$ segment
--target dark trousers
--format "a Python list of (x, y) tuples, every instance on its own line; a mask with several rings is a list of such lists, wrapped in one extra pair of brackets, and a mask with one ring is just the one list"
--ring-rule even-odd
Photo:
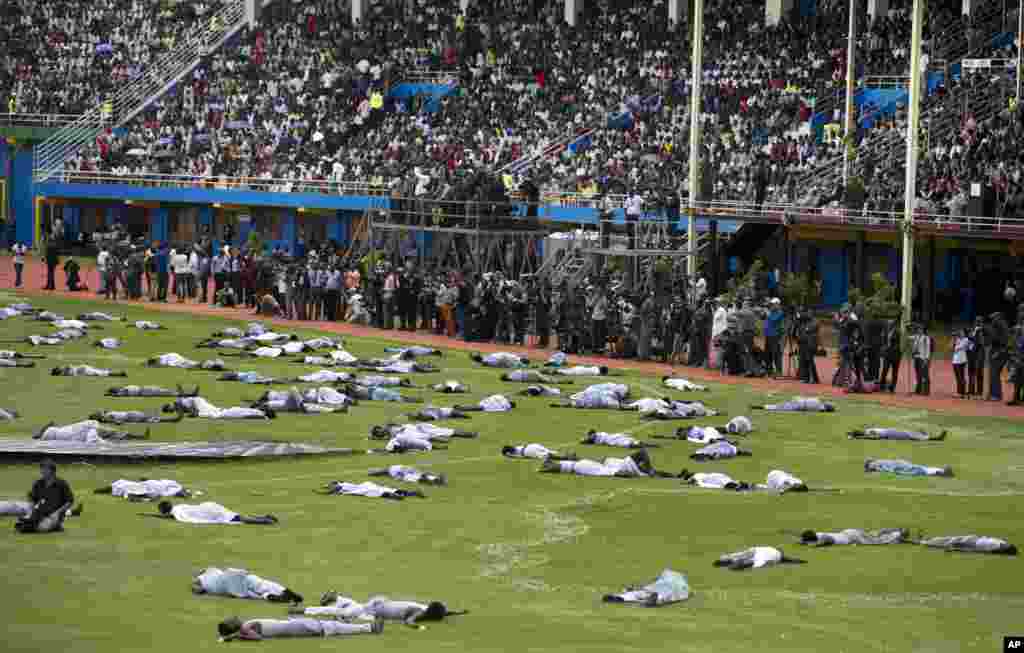
[(958, 395), (963, 396), (966, 394), (966, 363), (961, 364), (954, 364), (953, 368), (955, 376)]
[(417, 312), (417, 299), (414, 297), (410, 297), (403, 300), (402, 315), (403, 328), (410, 331), (415, 331), (417, 328), (416, 320)]
[[(883, 388), (887, 387), (890, 391), (894, 391), (898, 381), (899, 371), (901, 360), (900, 356), (893, 357), (888, 356), (883, 359), (882, 371), (878, 379), (879, 386)], [(891, 380), (887, 385), (886, 380), (891, 370)]]
[(216, 273), (214, 276), (214, 296), (213, 298), (215, 302), (218, 293), (224, 288), (226, 281), (226, 275), (223, 273)]
[(47, 281), (44, 289), (49, 290), (55, 290), (55, 276), (56, 264), (52, 265), (48, 263), (47, 266)]
[(15, 283), (15, 287), (22, 287), (22, 276), (24, 264), (20, 263), (15, 263), (14, 267), (16, 275)]
[(598, 355), (604, 355), (605, 347), (607, 340), (607, 324), (606, 320), (592, 320), (593, 344), (594, 352)]
[(208, 284), (208, 277), (201, 274), (198, 278), (198, 289), (200, 292), (198, 293), (200, 297), (199, 301), (205, 304), (207, 300)]
[(160, 271), (158, 274), (158, 284), (157, 301), (166, 301), (167, 297), (169, 276), (167, 271)]
[(778, 335), (765, 337), (767, 362), (770, 369), (766, 370), (767, 374), (782, 375), (783, 371), (782, 366), (783, 355), (782, 350), (782, 337)]
[(995, 351), (990, 353), (989, 398), (993, 400), (1002, 400), (1002, 379), (1001, 379), (1003, 368), (1006, 363), (1006, 353), (1003, 351)]
[(984, 393), (984, 380), (985, 362), (984, 351), (980, 355), (968, 356), (967, 366), (968, 388), (968, 395), (981, 397)]
[(916, 380), (914, 393), (926, 396), (930, 394), (930, 359), (921, 358), (914, 357), (913, 360)]
[(814, 359), (815, 353), (814, 349), (810, 347), (801, 347), (799, 353), (799, 359), (800, 363), (799, 376), (802, 381), (815, 384), (820, 384), (820, 380)]
[(337, 321), (337, 309), (339, 297), (339, 291), (336, 289), (327, 289), (325, 293), (325, 319), (329, 321)]
[(877, 381), (879, 378), (881, 359), (881, 352), (879, 348), (875, 347), (869, 347), (866, 353), (867, 359), (865, 376), (868, 380)]

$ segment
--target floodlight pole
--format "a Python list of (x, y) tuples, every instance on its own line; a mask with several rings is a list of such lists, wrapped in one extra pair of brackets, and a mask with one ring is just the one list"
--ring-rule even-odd
[(924, 0), (913, 0), (911, 52), (909, 78), (909, 108), (906, 140), (907, 146), (902, 248), (903, 260), (902, 289), (901, 300), (903, 313), (902, 328), (905, 334), (910, 323), (912, 310), (913, 268), (914, 258), (914, 239), (913, 232), (918, 152), (921, 80), (922, 74), (920, 64)]
[(855, 69), (854, 62), (856, 51), (855, 37), (856, 33), (856, 8), (857, 0), (849, 0), (848, 32), (846, 60), (846, 86), (843, 159), (843, 178), (844, 188), (848, 185), (851, 163), (851, 144), (855, 133), (854, 120), (854, 103)]
[(687, 262), (687, 273), (691, 280), (695, 278), (697, 273), (697, 259), (695, 250), (697, 243), (696, 225), (697, 201), (700, 184), (699, 178), (700, 166), (701, 130), (703, 30), (703, 0), (695, 0), (692, 15), (692, 62), (690, 95), (690, 141), (687, 246), (690, 252)]

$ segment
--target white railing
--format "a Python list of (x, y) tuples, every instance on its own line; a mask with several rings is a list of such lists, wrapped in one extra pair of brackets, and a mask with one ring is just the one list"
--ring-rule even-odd
[(66, 171), (50, 180), (64, 183), (126, 185), (146, 187), (219, 190), (283, 193), (315, 193), (329, 195), (381, 195), (387, 192), (386, 180), (380, 184), (365, 182), (247, 177), (205, 176), (151, 173), (121, 175), (110, 172), (88, 171)]
[(0, 126), (29, 127), (62, 127), (71, 123), (80, 118), (80, 114), (47, 114), (25, 113), (0, 113)]
[(192, 28), (177, 38), (177, 46), (159, 58), (131, 81), (95, 107), (59, 130), (36, 148), (34, 177), (38, 183), (59, 171), (64, 162), (82, 147), (91, 143), (105, 128), (119, 126), (131, 119), (200, 63), (201, 57), (217, 49), (246, 24), (244, 0), (232, 0), (211, 15), (200, 17)]
[[(299, 193), (352, 196), (388, 196), (386, 180), (380, 183), (349, 181), (208, 177), (184, 175), (147, 174), (126, 176), (103, 172), (66, 172), (60, 180), (65, 183), (116, 184), (162, 188), (191, 188), (211, 190)], [(767, 222), (776, 221), (780, 224), (812, 224), (874, 229), (894, 229), (903, 227), (903, 213), (862, 209), (850, 210), (839, 207), (812, 207), (776, 202), (755, 203), (739, 201), (716, 200), (696, 202), (695, 209), (701, 218)], [(956, 216), (919, 212), (914, 217), (915, 228), (933, 231), (965, 232), (998, 236), (1024, 236), (1024, 218), (981, 216)], [(595, 208), (603, 200), (587, 194), (552, 191), (541, 195), (541, 205), (589, 208)], [(606, 195), (610, 208), (623, 208), (626, 195)], [(510, 200), (515, 203), (521, 202), (514, 193)], [(687, 213), (684, 201), (681, 216)], [(424, 198), (409, 198), (420, 202)]]

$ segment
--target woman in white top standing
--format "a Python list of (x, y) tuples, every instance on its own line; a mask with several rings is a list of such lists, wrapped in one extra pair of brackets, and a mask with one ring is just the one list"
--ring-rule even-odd
[(956, 382), (957, 390), (957, 394), (960, 398), (964, 398), (966, 394), (965, 372), (968, 352), (973, 348), (973, 342), (968, 338), (965, 330), (961, 329), (955, 333), (954, 344), (954, 351), (952, 361)]
[(15, 242), (11, 249), (13, 257), (13, 263), (16, 277), (15, 282), (15, 288), (20, 288), (22, 285), (22, 276), (24, 265), (25, 256), (28, 250), (28, 249), (23, 243)]
[(175, 275), (175, 293), (179, 303), (184, 303), (188, 290), (191, 271), (188, 254), (176, 249), (171, 256), (171, 266)]

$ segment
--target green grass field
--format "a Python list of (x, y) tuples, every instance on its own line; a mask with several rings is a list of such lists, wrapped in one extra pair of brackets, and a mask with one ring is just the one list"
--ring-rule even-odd
[[(401, 457), (361, 456), (246, 463), (103, 465), (73, 464), (58, 470), (87, 504), (84, 517), (69, 522), (65, 535), (18, 536), (9, 523), (1, 537), (4, 651), (179, 651), (216, 650), (215, 624), (225, 616), (268, 617), (285, 615), (280, 605), (190, 595), (190, 577), (204, 566), (239, 566), (284, 583), (313, 601), (330, 588), (362, 600), (373, 594), (441, 601), (473, 613), (418, 631), (390, 625), (381, 637), (265, 642), (275, 650), (444, 651), (744, 651), (997, 651), (1005, 634), (1021, 634), (1024, 572), (1019, 558), (946, 553), (910, 546), (802, 550), (793, 540), (800, 530), (903, 526), (932, 535), (987, 534), (1024, 544), (1018, 505), (1024, 490), (1024, 430), (1020, 423), (886, 407), (866, 401), (841, 401), (836, 415), (752, 415), (757, 430), (746, 442), (754, 457), (704, 465), (687, 460), (695, 445), (669, 441), (651, 452), (656, 466), (669, 471), (698, 467), (757, 483), (779, 467), (828, 492), (778, 496), (692, 489), (674, 480), (597, 479), (537, 473), (537, 461), (509, 461), (499, 455), (505, 443), (539, 442), (594, 458), (621, 455), (621, 450), (576, 445), (589, 427), (644, 435), (667, 434), (682, 423), (646, 423), (630, 412), (552, 410), (545, 399), (523, 399), (512, 414), (474, 417), (458, 426), (480, 431), (478, 440), (455, 440), (449, 450)], [(171, 330), (145, 333), (108, 323), (102, 334), (123, 336), (126, 346), (113, 353), (88, 346), (92, 338), (59, 347), (38, 348), (51, 358), (33, 370), (0, 370), (0, 405), (22, 411), (22, 419), (0, 425), (0, 437), (27, 437), (48, 420), (67, 424), (105, 406), (158, 410), (162, 399), (104, 399), (107, 379), (53, 378), (47, 370), (59, 362), (80, 362), (129, 371), (131, 383), (201, 382), (203, 396), (224, 407), (261, 393), (258, 387), (215, 382), (214, 375), (142, 368), (147, 356), (174, 351), (193, 358), (207, 357), (193, 343), (229, 321), (129, 308), (127, 316), (161, 321)], [(198, 419), (153, 427), (153, 440), (281, 439), (366, 449), (368, 428), (402, 412), (401, 405), (362, 403), (345, 416), (283, 416), (271, 422), (214, 422)], [(279, 526), (202, 527), (139, 517), (155, 507), (91, 494), (93, 489), (122, 477), (174, 478), (240, 513), (277, 514)], [(312, 491), (331, 479), (365, 481), (367, 470), (400, 461), (446, 473), (451, 486), (425, 489), (428, 499), (401, 502), (315, 495)], [(687, 574), (694, 595), (685, 603), (653, 610), (601, 604), (601, 594), (653, 578), (666, 566)], [(756, 545), (780, 546), (810, 563), (737, 573), (711, 567), (717, 555)], [(451, 378), (472, 383), (475, 398), (522, 387), (499, 382), (497, 371), (473, 367), (463, 351), (442, 358), (443, 373), (416, 376), (417, 385)], [(950, 430), (944, 444), (850, 442), (845, 430), (870, 423)], [(864, 474), (861, 463), (867, 457), (902, 457), (925, 464), (955, 466), (953, 479), (912, 479)], [(738, 386), (716, 385), (701, 399), (733, 416), (769, 398)], [(21, 498), (38, 474), (35, 464), (0, 466), (0, 498)], [(70, 316), (86, 310), (118, 310), (107, 303), (46, 299), (34, 303)], [(0, 322), (2, 340), (50, 330), (46, 325), (19, 318)], [(295, 376), (301, 365), (241, 360), (235, 368)], [(633, 396), (661, 396), (658, 379), (629, 373)], [(381, 355), (385, 340), (349, 339), (347, 349), (359, 355)], [(452, 397), (438, 396), (435, 403), (450, 406)], [(0, 305), (16, 298), (0, 293)]]

